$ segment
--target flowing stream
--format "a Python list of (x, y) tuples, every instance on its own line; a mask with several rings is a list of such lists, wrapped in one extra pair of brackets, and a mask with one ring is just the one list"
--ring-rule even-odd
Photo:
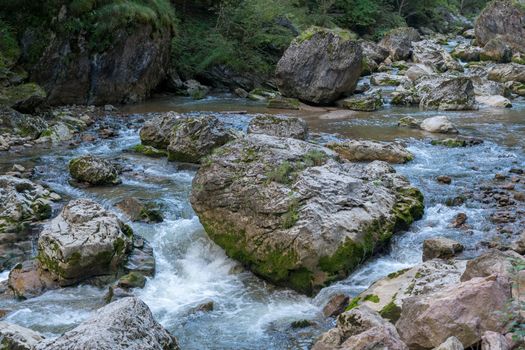
[[(308, 121), (312, 131), (327, 139), (338, 137), (404, 141), (415, 157), (414, 161), (395, 167), (425, 194), (425, 216), (408, 230), (395, 236), (388, 252), (371, 259), (346, 279), (324, 289), (313, 299), (268, 284), (242, 269), (208, 238), (189, 204), (188, 198), (196, 168), (126, 152), (128, 148), (140, 142), (138, 132), (147, 112), (173, 110), (182, 112), (207, 111), (216, 113), (235, 128), (244, 129), (251, 114), (219, 113), (223, 111), (272, 112), (259, 104), (227, 96), (219, 96), (196, 102), (185, 98), (161, 97), (141, 105), (126, 107), (130, 117), (105, 120), (118, 130), (118, 137), (111, 139), (101, 139), (69, 149), (33, 150), (27, 153), (16, 153), (0, 158), (0, 169), (8, 169), (15, 163), (36, 167), (36, 179), (46, 183), (65, 198), (89, 197), (114, 210), (114, 204), (125, 197), (134, 196), (159, 202), (164, 209), (165, 222), (155, 224), (132, 223), (133, 230), (150, 241), (154, 249), (157, 266), (156, 276), (149, 279), (144, 289), (134, 292), (149, 305), (157, 319), (178, 338), (183, 349), (308, 349), (317, 336), (333, 325), (333, 320), (323, 320), (322, 307), (333, 294), (343, 292), (355, 296), (378, 278), (421, 261), (421, 247), (424, 239), (440, 235), (458, 240), (466, 246), (465, 256), (479, 255), (481, 240), (489, 240), (494, 233), (494, 225), (488, 220), (490, 210), (469, 202), (460, 207), (446, 207), (445, 200), (468, 190), (475, 190), (479, 183), (513, 167), (525, 167), (525, 102), (516, 100), (512, 109), (482, 109), (478, 111), (446, 113), (463, 134), (482, 138), (486, 141), (480, 146), (452, 149), (429, 145), (429, 135), (414, 130), (397, 128), (396, 123), (401, 117), (409, 115), (419, 119), (444, 113), (418, 111), (414, 108), (396, 108), (388, 106), (379, 112), (371, 114), (352, 112), (343, 116), (326, 111), (297, 112), (276, 111), (303, 117)], [(51, 337), (70, 329), (88, 317), (93, 310), (104, 305), (103, 297), (107, 290), (91, 286), (81, 286), (49, 292), (27, 301), (0, 300), (0, 309), (8, 309), (7, 320), (39, 331)], [(122, 186), (78, 189), (68, 184), (67, 162), (72, 158), (87, 153), (115, 159), (124, 169)], [(466, 212), (471, 229), (467, 232), (450, 227), (450, 222), (458, 212)], [(313, 326), (301, 329), (292, 329), (291, 322), (304, 319), (313, 321)], [(215, 308), (209, 312), (195, 312), (195, 307), (212, 300)], [(453, 180), (452, 185), (439, 185), (435, 179), (438, 175), (450, 175)], [(7, 272), (0, 272), (0, 280), (7, 278)]]

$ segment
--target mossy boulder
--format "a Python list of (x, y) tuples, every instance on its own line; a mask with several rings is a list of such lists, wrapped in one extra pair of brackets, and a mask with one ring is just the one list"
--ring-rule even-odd
[(158, 158), (166, 157), (168, 152), (164, 150), (160, 150), (154, 147), (141, 144), (139, 144), (134, 146), (129, 149), (133, 152), (142, 154), (149, 157)]
[(375, 111), (381, 108), (383, 104), (382, 98), (380, 93), (375, 94), (371, 94), (359, 96), (353, 96), (340, 101), (340, 105), (345, 108), (350, 110), (359, 111), (370, 112)]
[(367, 164), (342, 162), (336, 153), (327, 148), (297, 139), (273, 137), (266, 135), (250, 134), (244, 137), (236, 139), (215, 151), (200, 168), (194, 180), (190, 199), (193, 207), (210, 238), (223, 248), (229, 256), (239, 261), (256, 274), (277, 285), (286, 286), (306, 294), (312, 294), (333, 281), (343, 278), (367, 258), (385, 246), (395, 232), (406, 228), (423, 214), (423, 199), (421, 193), (410, 185), (406, 179), (396, 173), (388, 164), (378, 161)]
[(153, 222), (156, 223), (163, 221), (163, 217), (159, 206), (153, 202), (144, 201), (134, 197), (127, 197), (115, 205), (128, 216), (130, 220), (135, 221)]
[(393, 61), (406, 60), (410, 58), (413, 50), (412, 43), (420, 40), (420, 36), (417, 30), (413, 28), (409, 27), (399, 27), (392, 30), (385, 34), (381, 41), (380, 40), (379, 45), (388, 51), (390, 55), (390, 57)]
[(393, 143), (370, 141), (362, 140), (364, 141), (351, 140), (344, 142), (332, 142), (327, 144), (326, 146), (338, 153), (340, 157), (349, 161), (358, 162), (379, 160), (391, 163), (405, 163), (413, 159), (414, 156), (403, 146), (398, 143)]
[(147, 120), (139, 132), (142, 145), (146, 146), (150, 146), (160, 150), (166, 150), (170, 142), (170, 137), (174, 127), (183, 117), (183, 116), (173, 112), (167, 112), (158, 114)]
[(278, 88), (283, 96), (297, 98), (308, 103), (319, 104), (331, 104), (341, 97), (345, 93), (352, 93), (356, 87), (362, 68), (362, 49), (352, 33), (342, 30), (312, 27), (300, 35), (293, 41), (277, 64), (275, 75)]
[(513, 53), (511, 47), (505, 42), (498, 37), (497, 37), (488, 41), (483, 48), (480, 53), (480, 60), (485, 61), (493, 61), (499, 63), (507, 63), (511, 61)]
[(415, 87), (419, 95), (420, 99), (419, 105), (421, 109), (430, 110), (473, 110), (477, 109), (474, 91), (474, 86), (472, 80), (467, 77), (445, 76), (427, 76), (418, 81)]
[(273, 109), (285, 109), (298, 110), (300, 107), (300, 101), (294, 98), (276, 97), (274, 98), (270, 98), (267, 103), (267, 107)]
[(0, 90), (0, 105), (7, 106), (24, 113), (32, 113), (46, 100), (46, 92), (38, 85), (34, 83), (27, 83), (25, 84), (11, 86)]
[(65, 206), (59, 215), (44, 227), (38, 239), (38, 254), (37, 258), (43, 270), (48, 271), (61, 286), (72, 285), (90, 278), (106, 275), (114, 275), (125, 261), (131, 250), (133, 238), (133, 233), (130, 228), (117, 218), (115, 214), (106, 210), (98, 204), (90, 200), (84, 199), (78, 199), (70, 202)]
[(207, 116), (189, 117), (180, 120), (173, 128), (170, 137), (170, 142), (167, 148), (168, 152), (168, 159), (172, 161), (176, 161), (192, 163), (200, 163), (203, 158), (208, 155), (215, 149), (223, 145), (231, 139), (232, 135), (223, 122), (221, 122), (216, 116), (209, 115)]
[(117, 169), (107, 160), (89, 155), (83, 156), (73, 159), (69, 163), (69, 170), (70, 174), (75, 181), (92, 185), (117, 185), (121, 183)]

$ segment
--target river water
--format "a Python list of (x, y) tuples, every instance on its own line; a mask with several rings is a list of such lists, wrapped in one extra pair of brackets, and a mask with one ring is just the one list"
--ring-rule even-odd
[[(445, 114), (458, 126), (462, 134), (484, 138), (485, 142), (475, 147), (451, 149), (430, 145), (431, 135), (414, 130), (397, 128), (396, 123), (401, 117), (409, 115), (419, 119), (445, 113), (439, 112), (422, 112), (414, 108), (395, 108), (388, 106), (376, 113), (339, 112), (331, 110), (291, 111), (267, 111), (262, 105), (227, 96), (213, 97), (200, 101), (165, 96), (125, 109), (129, 116), (105, 121), (118, 130), (118, 137), (82, 144), (77, 148), (44, 150), (13, 154), (0, 158), (0, 169), (7, 169), (14, 163), (36, 167), (36, 178), (46, 183), (65, 198), (89, 197), (114, 210), (114, 204), (125, 197), (134, 196), (159, 202), (164, 209), (165, 222), (155, 224), (132, 223), (133, 230), (150, 241), (154, 249), (157, 266), (156, 276), (149, 279), (144, 289), (135, 293), (148, 304), (157, 319), (178, 338), (183, 349), (307, 349), (318, 335), (333, 325), (333, 320), (322, 320), (322, 307), (333, 294), (342, 292), (355, 296), (378, 278), (421, 261), (422, 240), (434, 236), (446, 236), (462, 242), (466, 246), (465, 257), (479, 254), (482, 240), (490, 240), (496, 229), (489, 220), (490, 210), (470, 201), (460, 207), (446, 207), (445, 200), (475, 188), (479, 183), (513, 167), (525, 167), (525, 102), (516, 100), (512, 109), (481, 109), (477, 111)], [(188, 197), (196, 169), (191, 166), (149, 158), (125, 151), (140, 142), (138, 132), (146, 112), (174, 110), (181, 112), (204, 111), (217, 113), (233, 127), (243, 129), (250, 118), (250, 113), (267, 112), (302, 116), (307, 120), (312, 132), (326, 139), (339, 137), (402, 141), (415, 156), (414, 161), (395, 167), (425, 194), (425, 216), (408, 230), (395, 236), (388, 252), (371, 259), (346, 279), (324, 289), (313, 299), (268, 284), (242, 269), (208, 238), (189, 204)], [(51, 292), (27, 301), (0, 300), (0, 309), (10, 310), (5, 320), (37, 330), (51, 337), (70, 329), (88, 317), (91, 312), (102, 305), (106, 290), (90, 286), (81, 286)], [(73, 157), (88, 153), (116, 160), (124, 169), (122, 186), (78, 190), (68, 184), (67, 162)], [(468, 214), (469, 232), (451, 228), (450, 223), (458, 211)], [(291, 327), (291, 322), (304, 319), (313, 320), (313, 326), (297, 330)], [(213, 300), (214, 310), (210, 312), (193, 312), (194, 307)], [(439, 185), (435, 179), (438, 175), (450, 175), (453, 180), (451, 185)], [(242, 110), (249, 114), (220, 113)], [(0, 280), (8, 278), (6, 272), (1, 272)]]

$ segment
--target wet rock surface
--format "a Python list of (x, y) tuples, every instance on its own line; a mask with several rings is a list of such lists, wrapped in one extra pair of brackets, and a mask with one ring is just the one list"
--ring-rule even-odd
[(191, 202), (210, 238), (226, 250), (227, 254), (240, 261), (257, 274), (279, 285), (285, 285), (307, 294), (317, 291), (319, 284), (330, 278), (339, 278), (359, 264), (364, 256), (371, 254), (384, 244), (397, 229), (404, 227), (420, 217), (423, 208), (419, 191), (413, 188), (386, 163), (374, 162), (367, 164), (340, 163), (335, 161), (333, 152), (329, 149), (299, 140), (270, 137), (265, 135), (248, 135), (221, 148), (211, 157), (209, 162), (199, 169), (193, 183)]
[(76, 350), (94, 348), (102, 350), (135, 349), (146, 349), (179, 350), (177, 340), (156, 321), (147, 305), (139, 299), (128, 297), (114, 302), (94, 312), (93, 316), (76, 327), (56, 339), (51, 339), (40, 343), (36, 346), (36, 350), (67, 349)]
[(130, 252), (133, 236), (131, 229), (118, 219), (115, 214), (107, 211), (97, 203), (86, 199), (80, 199), (69, 202), (58, 216), (45, 226), (38, 239), (38, 259), (43, 270), (48, 271), (61, 286), (68, 286), (96, 276), (115, 274)]
[(303, 119), (292, 117), (261, 115), (253, 118), (250, 122), (248, 126), (247, 132), (253, 134), (264, 134), (279, 137), (287, 137), (305, 140), (308, 135), (308, 125)]
[(396, 143), (389, 143), (369, 141), (353, 141), (327, 143), (326, 146), (336, 152), (342, 158), (352, 162), (368, 162), (376, 160), (384, 161), (390, 163), (405, 163), (413, 159), (413, 155), (404, 147), (400, 144)]
[(120, 178), (117, 170), (112, 163), (105, 159), (89, 155), (73, 159), (69, 162), (69, 171), (72, 178), (80, 183), (85, 183), (91, 185), (117, 185), (122, 182)]

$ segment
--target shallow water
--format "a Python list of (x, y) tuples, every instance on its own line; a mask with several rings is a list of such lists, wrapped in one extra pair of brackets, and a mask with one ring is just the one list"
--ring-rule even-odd
[[(332, 321), (324, 321), (321, 316), (321, 308), (331, 295), (342, 292), (354, 295), (368, 287), (373, 281), (390, 273), (420, 262), (422, 241), (427, 238), (442, 235), (461, 241), (466, 247), (465, 257), (479, 254), (481, 239), (490, 239), (495, 227), (488, 219), (490, 211), (468, 201), (464, 206), (451, 208), (444, 205), (446, 199), (475, 188), (478, 183), (512, 167), (525, 167), (525, 103), (519, 102), (510, 110), (483, 109), (471, 112), (446, 113), (465, 135), (482, 137), (486, 142), (480, 146), (456, 149), (431, 146), (428, 141), (434, 136), (413, 130), (396, 128), (397, 119), (407, 115), (422, 118), (444, 113), (418, 111), (414, 108), (395, 108), (388, 106), (376, 113), (345, 112), (344, 116), (331, 110), (313, 109), (307, 112), (293, 111), (269, 111), (261, 105), (227, 96), (222, 96), (195, 102), (185, 98), (162, 97), (142, 105), (127, 107), (129, 117), (124, 124), (121, 119), (110, 120), (118, 129), (119, 137), (109, 140), (101, 140), (72, 149), (32, 151), (28, 154), (14, 154), (0, 159), (0, 168), (7, 169), (15, 162), (36, 165), (36, 177), (48, 184), (66, 198), (90, 197), (110, 208), (123, 197), (130, 196), (156, 200), (164, 207), (165, 221), (158, 224), (132, 223), (133, 230), (150, 241), (155, 251), (158, 274), (148, 280), (145, 289), (135, 291), (150, 307), (158, 320), (178, 338), (183, 349), (307, 349), (318, 335), (332, 325)], [(346, 279), (324, 289), (314, 298), (307, 298), (291, 291), (271, 286), (242, 269), (208, 238), (189, 204), (188, 197), (196, 168), (124, 152), (139, 141), (140, 113), (165, 110), (188, 111), (246, 111), (250, 113), (279, 112), (305, 117), (313, 131), (328, 140), (334, 132), (341, 137), (404, 141), (415, 157), (413, 162), (395, 167), (425, 193), (426, 215), (408, 231), (395, 236), (388, 252), (371, 259)], [(103, 305), (103, 296), (107, 290), (88, 286), (82, 286), (50, 292), (24, 302), (0, 300), (0, 309), (11, 310), (5, 319), (54, 336), (71, 328), (88, 317), (91, 311)], [(67, 163), (72, 157), (88, 153), (115, 159), (124, 167), (123, 184), (112, 188), (78, 189), (68, 184)], [(469, 218), (470, 233), (449, 227), (449, 223), (457, 212), (466, 212)], [(242, 129), (251, 116), (242, 114), (222, 114), (222, 118), (234, 127)], [(290, 322), (303, 319), (313, 320), (316, 325), (300, 330), (291, 329)], [(214, 301), (214, 310), (206, 313), (192, 311), (207, 301)], [(437, 184), (435, 177), (443, 174), (451, 176), (454, 182), (448, 186)], [(6, 273), (0, 273), (0, 280), (7, 278)]]

